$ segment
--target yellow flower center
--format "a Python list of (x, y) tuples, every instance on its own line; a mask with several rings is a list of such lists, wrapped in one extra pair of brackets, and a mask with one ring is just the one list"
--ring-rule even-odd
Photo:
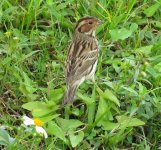
[(43, 122), (38, 118), (35, 118), (34, 120), (34, 124), (37, 126), (43, 126)]

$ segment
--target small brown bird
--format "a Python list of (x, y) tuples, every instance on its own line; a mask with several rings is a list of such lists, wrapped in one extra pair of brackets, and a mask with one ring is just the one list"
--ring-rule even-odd
[(73, 102), (73, 98), (76, 90), (82, 82), (86, 79), (90, 79), (94, 81), (94, 76), (96, 69), (98, 59), (99, 51), (98, 44), (97, 40), (95, 36), (95, 31), (97, 27), (97, 26), (101, 24), (100, 20), (96, 18), (91, 16), (86, 16), (88, 17), (81, 18), (77, 23), (75, 27), (74, 35), (69, 47), (67, 56), (65, 68), (66, 70), (66, 78), (67, 90), (64, 99), (64, 104), (67, 103), (71, 103)]

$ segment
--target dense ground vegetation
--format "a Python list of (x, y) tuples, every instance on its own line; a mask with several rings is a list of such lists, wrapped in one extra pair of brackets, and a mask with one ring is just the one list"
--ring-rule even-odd
[[(0, 139), (1, 149), (10, 149), (21, 150), (31, 149), (35, 150), (40, 149), (46, 150), (53, 149), (76, 149), (80, 150), (91, 149), (137, 149), (142, 150), (157, 149), (161, 149), (161, 80), (161, 0), (142, 0), (138, 1), (134, 0), (97, 0), (93, 1), (77, 0), (1, 0), (0, 5)], [(62, 106), (62, 101), (65, 88), (64, 63), (66, 56), (67, 48), (71, 38), (76, 21), (80, 18), (89, 15), (94, 16), (105, 22), (97, 29), (96, 34), (98, 38), (101, 51), (95, 78), (96, 82), (95, 86), (90, 80), (83, 83), (77, 92), (73, 106)], [(26, 115), (32, 118), (40, 118), (43, 122), (43, 127), (48, 133), (49, 138), (45, 139), (36, 133), (34, 127), (27, 127), (23, 124), (22, 115)]]

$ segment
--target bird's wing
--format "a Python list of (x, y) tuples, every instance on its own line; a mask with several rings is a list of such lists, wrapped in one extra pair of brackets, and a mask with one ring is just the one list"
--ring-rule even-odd
[(98, 58), (99, 51), (98, 48), (96, 41), (92, 41), (94, 42), (91, 44), (79, 42), (80, 43), (72, 43), (69, 48), (68, 56), (66, 64), (67, 77), (67, 81), (72, 82), (72, 81), (75, 82), (75, 81), (80, 79), (88, 74), (89, 74), (90, 70), (90, 66), (91, 68), (95, 63)]

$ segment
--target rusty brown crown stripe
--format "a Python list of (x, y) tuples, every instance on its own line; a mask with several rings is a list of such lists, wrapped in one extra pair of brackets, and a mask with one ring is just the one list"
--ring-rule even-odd
[(80, 22), (84, 20), (93, 19), (93, 18), (98, 19), (96, 18), (91, 16), (88, 16), (84, 17), (78, 20), (77, 25), (76, 23), (75, 30), (77, 28)]

